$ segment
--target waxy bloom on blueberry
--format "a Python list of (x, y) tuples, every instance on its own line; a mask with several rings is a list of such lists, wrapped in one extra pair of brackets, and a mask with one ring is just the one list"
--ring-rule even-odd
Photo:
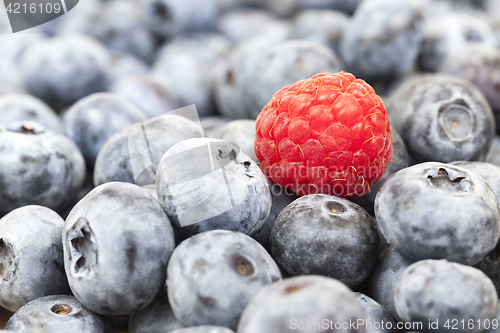
[(318, 74), (309, 79), (300, 81), (277, 92), (258, 116), (256, 126), (255, 154), (261, 162), (261, 168), (270, 180), (301, 195), (321, 193), (345, 197), (359, 197), (369, 193), (371, 185), (378, 181), (383, 175), (392, 156), (392, 142), (390, 125), (385, 108), (381, 99), (367, 83), (345, 72), (335, 74), (327, 73)]

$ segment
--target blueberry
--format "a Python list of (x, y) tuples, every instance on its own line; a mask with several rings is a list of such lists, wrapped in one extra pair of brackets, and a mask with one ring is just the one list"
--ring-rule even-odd
[(282, 35), (281, 39), (286, 38), (290, 32), (290, 25), (285, 21), (276, 19), (272, 14), (264, 10), (255, 8), (241, 8), (229, 11), (221, 15), (217, 23), (218, 30), (230, 39), (234, 43), (239, 43), (257, 35), (266, 34), (264, 35), (273, 34)]
[(485, 162), (493, 164), (497, 166), (500, 166), (500, 137), (497, 135), (495, 135), (494, 139), (493, 139), (491, 147), (489, 153), (488, 152)]
[(374, 215), (374, 202), (378, 191), (384, 183), (391, 175), (400, 170), (409, 166), (410, 164), (409, 155), (405, 144), (401, 137), (394, 128), (391, 128), (391, 134), (393, 141), (393, 152), (391, 161), (388, 165), (386, 170), (381, 179), (376, 183), (371, 186), (370, 192), (366, 195), (362, 197), (355, 199), (350, 199), (354, 202), (360, 205), (372, 215)]
[[(155, 183), (157, 164), (165, 152), (177, 143), (183, 140), (195, 137), (203, 137), (201, 130), (195, 123), (181, 116), (167, 114), (150, 120), (142, 124), (135, 124), (128, 127), (113, 135), (105, 144), (97, 157), (94, 169), (94, 182), (95, 186), (115, 181), (125, 182), (135, 184), (136, 182), (140, 185), (151, 184)], [(149, 167), (152, 163), (150, 153), (158, 159), (153, 167)], [(135, 170), (136, 174), (134, 173), (133, 163), (139, 164), (143, 167)], [(143, 169), (146, 172), (140, 174)], [(131, 157), (130, 152), (134, 152)], [(144, 156), (136, 155), (143, 154)]]
[(269, 186), (272, 198), (272, 204), (269, 217), (266, 221), (262, 228), (255, 234), (252, 237), (260, 243), (266, 250), (270, 251), (270, 240), (269, 240), (272, 228), (276, 219), (283, 209), (299, 197), (299, 196), (290, 190), (282, 187), (276, 184), (269, 184)]
[(496, 197), (490, 186), (477, 174), (457, 166), (434, 162), (428, 162), (409, 167), (397, 172), (387, 180), (377, 194), (375, 202), (375, 212), (380, 230), (387, 240), (397, 251), (410, 260), (414, 261), (426, 259), (447, 259), (455, 262), (472, 265), (478, 262), (495, 247), (500, 234), (500, 212)]
[(221, 230), (216, 230), (203, 233), (189, 238), (180, 244), (174, 251), (168, 265), (167, 278), (168, 297), (174, 314), (184, 325), (188, 326), (212, 324), (235, 329), (242, 311), (253, 296), (264, 286), (281, 279), (281, 274), (275, 262), (262, 246), (251, 238), (240, 233)]
[(208, 67), (203, 63), (192, 55), (182, 54), (171, 54), (158, 60), (153, 67), (151, 74), (164, 84), (171, 97), (183, 106), (195, 104), (200, 117), (207, 116), (213, 114), (214, 108), (211, 87), (211, 76)]
[(27, 94), (5, 94), (0, 97), (0, 123), (7, 125), (8, 124), (15, 121), (24, 120), (36, 122), (46, 127), (59, 133), (63, 133), (63, 127), (61, 119), (58, 116), (47, 104), (37, 98)]
[(28, 93), (40, 98), (51, 105), (64, 106), (71, 104), (88, 95), (97, 92), (106, 90), (108, 86), (108, 70), (109, 54), (103, 46), (91, 38), (78, 35), (65, 35), (41, 41), (28, 48), (23, 55), (21, 63), (22, 81)]
[(473, 85), (465, 80), (450, 75), (440, 74), (430, 74), (412, 78), (399, 87), (393, 94), (387, 104), (387, 110), (392, 125), (401, 135), (411, 155), (419, 162), (430, 161), (450, 162), (459, 160), (476, 161), (484, 160), (491, 146), (495, 131), (494, 117), (491, 108), (481, 92)]
[(208, 139), (194, 138), (177, 143), (165, 153), (158, 167), (156, 179), (159, 201), (173, 224), (188, 236), (206, 231), (218, 229), (237, 231), (250, 235), (254, 234), (262, 227), (269, 215), (271, 204), (271, 196), (265, 176), (255, 162), (242, 152), (236, 152), (234, 145), (219, 139)]
[(146, 22), (151, 30), (163, 37), (171, 37), (181, 33), (187, 32), (206, 31), (211, 29), (215, 24), (219, 12), (218, 7), (217, 0), (192, 0), (188, 1), (180, 0), (145, 0), (144, 3), (146, 15)]
[(276, 14), (282, 16), (289, 16), (298, 11), (304, 9), (331, 9), (344, 11), (349, 14), (354, 12), (358, 6), (363, 0), (262, 0), (265, 6), (270, 10)]
[(147, 117), (152, 118), (173, 110), (178, 108), (182, 105), (171, 96), (167, 88), (156, 78), (150, 75), (144, 74), (137, 75), (132, 75), (123, 77), (114, 82), (109, 91), (118, 95), (132, 103), (142, 111)]
[(142, 74), (146, 74), (149, 69), (149, 65), (143, 61), (131, 55), (123, 53), (117, 52), (112, 52), (110, 56), (109, 71), (110, 82), (112, 83), (124, 77), (131, 75)]
[(432, 72), (437, 71), (443, 60), (449, 53), (460, 48), (467, 43), (483, 43), (491, 45), (497, 45), (497, 42), (490, 26), (480, 18), (466, 13), (445, 13), (442, 15), (437, 15), (429, 18), (425, 21), (424, 30), (424, 39), (421, 48), (418, 62), (422, 70)]
[[(145, 185), (141, 186), (141, 188), (148, 192), (155, 200), (158, 200), (158, 193), (156, 189), (156, 185), (154, 184), (147, 184), (149, 185)], [(174, 235), (176, 247), (179, 244), (187, 238), (189, 238), (176, 228), (173, 228)]]
[(493, 110), (496, 118), (497, 129), (500, 130), (500, 51), (497, 46), (485, 44), (469, 43), (450, 53), (444, 59), (440, 67), (440, 71), (446, 73), (456, 75), (465, 79), (476, 85), (484, 94)]
[(210, 116), (206, 117), (201, 117), (200, 122), (206, 137), (214, 138), (215, 136), (218, 132), (224, 125), (232, 120), (233, 119), (221, 116)]
[(129, 314), (143, 309), (152, 303), (164, 284), (166, 265), (174, 247), (174, 238), (172, 228), (167, 217), (156, 200), (144, 190), (133, 184), (114, 182), (96, 187), (75, 206), (66, 220), (63, 231), (64, 263), (67, 276), (72, 292), (84, 306), (97, 313), (107, 315), (116, 315)]
[(240, 147), (241, 151), (250, 157), (253, 161), (257, 161), (254, 151), (254, 143), (256, 135), (256, 120), (242, 119), (244, 120), (235, 120), (228, 123), (221, 127), (215, 137), (226, 141), (234, 143)]
[(235, 119), (251, 119), (250, 106), (246, 98), (246, 87), (249, 83), (251, 78), (260, 59), (267, 50), (277, 41), (264, 36), (259, 36), (251, 38), (240, 43), (233, 49), (227, 61), (222, 63), (214, 77), (214, 93), (215, 99), (219, 112), (224, 116)]
[(367, 333), (381, 333), (398, 332), (396, 325), (396, 323), (390, 314), (381, 305), (371, 298), (359, 292), (355, 292), (354, 294), (356, 298), (364, 310), (366, 315), (366, 320), (365, 325)]
[(498, 300), (498, 296), (492, 283), (484, 273), (472, 267), (443, 260), (425, 260), (409, 265), (397, 282), (394, 299), (397, 311), (403, 321), (421, 323), (423, 332), (450, 332), (447, 327), (452, 327), (454, 322), (464, 320), (465, 323), (473, 322), (473, 326), (457, 325), (453, 331), (477, 333), (484, 330), (483, 326), (486, 320), (490, 321), (495, 317)]
[(294, 25), (290, 34), (290, 39), (305, 39), (327, 46), (339, 54), (340, 50), (340, 42), (348, 22), (348, 17), (345, 13), (333, 10), (309, 9), (311, 10), (305, 10), (297, 14), (294, 19)]
[(183, 53), (194, 55), (207, 66), (212, 66), (216, 65), (218, 61), (226, 56), (229, 52), (232, 46), (230, 41), (220, 33), (208, 33), (193, 33), (180, 35), (166, 42), (157, 53), (156, 58), (160, 59), (169, 55)]
[(58, 27), (59, 34), (68, 33), (79, 33), (88, 35), (94, 38), (110, 49), (132, 54), (146, 61), (151, 61), (155, 52), (156, 46), (156, 41), (153, 35), (146, 26), (143, 8), (140, 2), (136, 1), (106, 1), (108, 2), (97, 3), (93, 6), (92, 10), (82, 11), (80, 15), (67, 16)]
[(379, 238), (376, 225), (372, 217), (359, 206), (346, 199), (322, 194), (314, 194), (304, 196), (294, 201), (281, 212), (276, 219), (271, 230), (270, 241), (271, 253), (279, 265), (288, 273), (293, 276), (307, 274), (319, 274), (335, 278), (350, 286), (358, 285), (368, 277), (375, 267), (379, 253)]
[(116, 333), (116, 329), (111, 318), (99, 315), (92, 312), (87, 309), (73, 296), (54, 295), (39, 298), (30, 302), (17, 311), (9, 320), (6, 326), (6, 330), (12, 330), (18, 332), (38, 332), (43, 333), (66, 332), (82, 332), (105, 333)]
[(140, 333), (163, 332), (170, 332), (185, 327), (180, 321), (175, 318), (169, 303), (167, 291), (163, 289), (153, 302), (146, 308), (138, 312), (131, 314), (128, 326), (128, 333)]
[(302, 332), (324, 331), (347, 332), (365, 332), (364, 327), (351, 326), (351, 328), (335, 329), (335, 323), (354, 322), (365, 319), (365, 314), (361, 306), (347, 286), (337, 280), (327, 277), (312, 275), (307, 275), (286, 279), (263, 287), (250, 302), (242, 314), (238, 327), (238, 333), (283, 333), (298, 329)]
[(45, 38), (45, 36), (40, 33), (33, 32), (26, 34), (18, 34), (14, 35), (10, 33), (4, 33), (0, 35), (0, 86), (4, 86), (9, 88), (14, 91), (19, 91), (23, 90), (20, 78), (20, 60), (25, 50), (35, 43)]
[(235, 332), (231, 330), (223, 327), (213, 326), (195, 326), (195, 327), (179, 329), (171, 332), (169, 333), (233, 333)]
[(397, 281), (406, 268), (412, 264), (412, 262), (408, 260), (396, 251), (393, 247), (389, 247), (385, 251), (381, 253), (376, 267), (369, 279), (369, 289), (370, 295), (388, 311), (396, 320), (401, 321), (397, 313), (394, 302), (394, 294)]
[(79, 149), (73, 142), (63, 135), (47, 129), (37, 123), (29, 122), (15, 122), (7, 126), (0, 125), (0, 149), (2, 157), (0, 163), (0, 213), (7, 213), (13, 209), (27, 205), (41, 205), (59, 211), (65, 208), (73, 199), (84, 182), (86, 169), (83, 157)]
[(82, 99), (75, 104), (65, 113), (63, 118), (66, 135), (74, 141), (80, 148), (86, 160), (87, 164), (93, 165), (99, 152), (108, 139), (114, 134), (126, 127), (138, 122), (148, 119), (139, 109), (129, 102), (117, 95), (108, 93), (96, 93)]
[(497, 246), (489, 253), (478, 263), (474, 266), (484, 272), (491, 280), (495, 286), (496, 290), (500, 295), (500, 243), (497, 243)]
[(2, 280), (0, 287), (0, 305), (11, 311), (16, 311), (25, 304), (39, 297), (48, 295), (69, 294), (70, 290), (64, 269), (62, 241), (62, 229), (65, 221), (55, 212), (43, 206), (26, 206), (14, 210), (0, 219), (0, 273)]
[(500, 332), (500, 299), (497, 306), (496, 314), (493, 320), (489, 323), (486, 321), (484, 325), (483, 323), (483, 327), (489, 327), (483, 332), (486, 333), (496, 333)]
[(368, 0), (363, 2), (351, 19), (345, 30), (341, 44), (341, 54), (349, 70), (356, 76), (369, 81), (389, 81), (402, 76), (413, 67), (417, 59), (420, 44), (423, 38), (422, 24), (419, 12), (406, 0)]
[(327, 72), (338, 72), (343, 69), (343, 63), (334, 52), (327, 47), (305, 40), (291, 40), (276, 44), (264, 53), (255, 68), (255, 71), (246, 86), (247, 97), (249, 102), (251, 117), (255, 119), (264, 107), (271, 99), (274, 94), (279, 90), (300, 80), (308, 78), (318, 73)]
[(455, 165), (465, 169), (473, 172), (477, 174), (485, 180), (487, 184), (491, 187), (497, 198), (497, 201), (500, 205), (500, 167), (489, 163), (481, 162), (458, 161), (450, 163), (451, 165)]

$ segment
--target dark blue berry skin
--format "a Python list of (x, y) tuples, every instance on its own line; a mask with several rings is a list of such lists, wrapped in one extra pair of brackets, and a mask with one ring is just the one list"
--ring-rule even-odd
[(35, 44), (24, 53), (21, 64), (22, 80), (24, 87), (28, 93), (40, 98), (51, 105), (62, 106), (67, 106), (88, 95), (97, 92), (106, 90), (109, 84), (108, 69), (109, 55), (106, 49), (93, 39), (78, 35), (68, 35), (48, 39)]
[(172, 99), (184, 106), (195, 104), (200, 118), (214, 114), (214, 104), (212, 96), (212, 84), (211, 73), (208, 66), (207, 66), (193, 55), (189, 54), (173, 53), (159, 59), (154, 65), (150, 73), (161, 82), (166, 88)]
[(325, 46), (305, 40), (289, 40), (275, 45), (266, 51), (261, 57), (255, 68), (255, 71), (246, 86), (246, 92), (251, 117), (255, 119), (277, 91), (300, 80), (308, 78), (318, 73), (328, 72), (335, 73), (344, 69), (344, 65), (340, 59), (332, 50)]
[(365, 332), (364, 326), (339, 329), (330, 328), (330, 321), (337, 322), (347, 322), (365, 318), (365, 314), (361, 306), (347, 286), (337, 280), (323, 276), (311, 275), (306, 275), (282, 280), (264, 287), (252, 299), (241, 316), (237, 333), (287, 333), (299, 328), (299, 322), (303, 325), (300, 331), (307, 332), (320, 331), (316, 325), (316, 330), (306, 328), (306, 323), (320, 322), (324, 319), (328, 320), (327, 327), (323, 327), (324, 332), (333, 331), (341, 333), (354, 332)]
[(306, 9), (330, 9), (342, 11), (351, 14), (355, 11), (362, 0), (262, 0), (264, 5), (271, 11), (280, 16), (288, 17), (298, 11)]
[(138, 312), (131, 314), (129, 321), (128, 328), (128, 333), (140, 333), (163, 332), (170, 332), (185, 327), (180, 321), (176, 319), (172, 311), (169, 303), (167, 291), (164, 288), (152, 303), (146, 308)]
[[(496, 333), (500, 332), (500, 324), (499, 325), (495, 325), (495, 327), (494, 328), (491, 324), (490, 327), (483, 332), (488, 333)], [(495, 319), (497, 320), (496, 323), (500, 323), (500, 300), (499, 301), (497, 307), (497, 311), (495, 316), (493, 320)], [(484, 325), (483, 326), (484, 328)]]
[(200, 118), (200, 123), (203, 129), (205, 136), (213, 139), (218, 132), (224, 125), (232, 120), (233, 119), (221, 116), (207, 116), (209, 117), (204, 117)]
[(96, 93), (82, 99), (75, 104), (65, 113), (63, 118), (65, 130), (65, 134), (77, 144), (81, 150), (85, 158), (88, 165), (94, 165), (96, 159), (99, 152), (109, 138), (114, 134), (128, 126), (138, 122), (147, 120), (147, 117), (135, 106), (117, 95), (109, 93)]
[(42, 205), (58, 211), (63, 210), (73, 200), (84, 181), (86, 169), (82, 154), (78, 148), (73, 142), (63, 135), (47, 129), (37, 123), (25, 122), (15, 122), (7, 126), (0, 125), (0, 149), (2, 158), (0, 158), (0, 213), (7, 213), (13, 209), (27, 205)]
[(290, 34), (290, 24), (286, 21), (277, 19), (274, 15), (262, 9), (243, 7), (245, 8), (234, 9), (221, 15), (217, 23), (217, 29), (231, 40), (235, 44), (237, 44), (259, 35), (281, 35), (284, 39)]
[(207, 31), (213, 28), (217, 19), (219, 10), (218, 5), (216, 0), (196, 0), (192, 1), (174, 0), (145, 0), (144, 4), (147, 26), (154, 32), (163, 37), (169, 38), (182, 33), (188, 32)]
[(233, 333), (235, 332), (227, 328), (215, 326), (195, 326), (193, 327), (180, 329), (169, 332), (172, 333)]
[(483, 161), (488, 154), (495, 132), (495, 122), (493, 113), (483, 94), (474, 85), (460, 78), (444, 74), (430, 74), (411, 78), (396, 90), (389, 100), (387, 107), (389, 117), (392, 125), (401, 135), (410, 153), (417, 162), (433, 161), (448, 162), (463, 160), (468, 161)]
[(428, 162), (409, 167), (399, 171), (389, 178), (378, 192), (375, 202), (375, 213), (380, 230), (389, 243), (401, 254), (412, 261), (427, 259), (447, 259), (455, 262), (472, 265), (477, 263), (494, 248), (500, 234), (500, 212), (496, 197), (490, 186), (479, 176), (475, 173), (459, 167), (435, 162)]
[(397, 281), (406, 268), (412, 264), (412, 262), (405, 258), (392, 247), (389, 247), (381, 253), (376, 267), (369, 279), (369, 287), (370, 295), (388, 311), (396, 320), (400, 321), (394, 303), (394, 294)]
[(500, 136), (496, 135), (495, 136), (493, 140), (489, 153), (487, 155), (485, 162), (493, 164), (497, 166), (500, 166)]
[[(175, 246), (179, 245), (182, 241), (186, 240), (188, 237), (181, 232), (177, 228), (173, 227), (175, 242)], [(141, 188), (147, 191), (156, 200), (158, 200), (158, 193), (155, 184), (148, 184), (150, 185), (145, 185), (141, 186)]]
[(145, 24), (145, 19), (141, 3), (134, 1), (110, 1), (93, 4), (93, 7), (86, 11), (82, 11), (80, 15), (67, 16), (58, 27), (58, 34), (71, 33), (78, 33), (85, 34), (94, 38), (99, 41), (109, 49), (131, 54), (145, 61), (151, 61), (156, 50), (156, 41), (153, 35)]
[(409, 166), (410, 162), (409, 155), (405, 144), (401, 137), (394, 128), (391, 128), (391, 134), (393, 141), (393, 153), (391, 161), (388, 165), (386, 170), (381, 179), (376, 183), (371, 186), (370, 192), (366, 195), (362, 197), (355, 199), (350, 199), (354, 202), (360, 205), (368, 212), (372, 215), (374, 215), (374, 202), (378, 191), (384, 183), (391, 175), (400, 170)]
[(126, 183), (113, 182), (96, 187), (76, 205), (67, 217), (63, 231), (64, 260), (66, 273), (73, 294), (88, 308), (97, 313), (107, 315), (119, 315), (128, 314), (142, 310), (152, 302), (164, 285), (166, 265), (174, 247), (174, 236), (169, 220), (156, 200), (149, 194), (138, 186)]
[(167, 278), (168, 297), (174, 314), (185, 326), (206, 325), (216, 325), (235, 329), (242, 311), (253, 296), (264, 286), (277, 281), (281, 279), (281, 274), (277, 265), (264, 248), (257, 242), (248, 236), (235, 232), (219, 230), (202, 233), (189, 238), (180, 244), (174, 251), (168, 265)]
[(349, 19), (345, 13), (333, 10), (310, 9), (300, 12), (295, 16), (292, 30), (290, 34), (290, 39), (306, 39), (326, 46), (334, 50), (336, 54), (340, 54), (340, 42)]
[(483, 162), (457, 161), (449, 164), (454, 165), (464, 168), (477, 174), (485, 180), (487, 184), (491, 187), (497, 198), (497, 201), (500, 205), (500, 167), (489, 163)]
[(493, 45), (473, 43), (469, 43), (450, 53), (443, 61), (439, 69), (442, 72), (447, 73), (461, 77), (469, 81), (478, 87), (483, 92), (489, 103), (495, 115), (497, 131), (500, 128), (500, 51), (497, 46)]
[(466, 13), (448, 12), (441, 15), (435, 15), (426, 19), (424, 27), (424, 39), (420, 51), (418, 63), (420, 67), (423, 71), (434, 72), (438, 71), (443, 59), (449, 54), (459, 49), (469, 43), (483, 43), (489, 45), (497, 45), (497, 41), (491, 28), (484, 20), (478, 17)]
[(230, 41), (222, 34), (213, 32), (200, 32), (180, 35), (164, 43), (162, 47), (158, 51), (156, 55), (156, 60), (167, 56), (170, 54), (190, 54), (195, 56), (201, 61), (208, 66), (214, 66), (230, 52), (232, 45)]
[(496, 244), (498, 245), (489, 253), (477, 264), (474, 266), (484, 272), (491, 280), (495, 286), (496, 290), (500, 295), (500, 244)]
[(240, 147), (241, 151), (250, 157), (253, 161), (258, 162), (254, 152), (254, 143), (256, 135), (256, 121), (248, 119), (241, 119), (232, 121), (222, 126), (219, 130), (215, 137), (229, 142), (234, 143)]
[[(422, 331), (439, 333), (450, 332), (445, 326), (448, 319), (448, 325), (454, 321), (473, 321), (476, 325), (462, 327), (458, 327), (453, 331), (478, 333), (484, 330), (484, 321), (493, 319), (497, 311), (498, 296), (491, 280), (478, 269), (468, 266), (443, 260), (423, 260), (413, 264), (406, 269), (397, 282), (394, 299), (397, 311), (403, 321), (412, 322), (422, 322)], [(429, 320), (439, 322), (436, 329), (429, 328)]]
[(145, 62), (129, 54), (122, 53), (118, 52), (111, 52), (110, 58), (109, 71), (110, 83), (113, 83), (119, 79), (130, 75), (145, 74), (149, 71), (149, 65)]
[(223, 116), (235, 119), (251, 119), (250, 109), (251, 109), (246, 97), (246, 89), (258, 63), (263, 54), (269, 50), (275, 43), (283, 40), (284, 38), (276, 40), (261, 35), (241, 42), (233, 49), (226, 61), (221, 63), (214, 75), (214, 93), (215, 101), (219, 111)]
[[(172, 223), (187, 236), (210, 230), (228, 230), (241, 232), (248, 235), (253, 235), (263, 226), (269, 215), (272, 200), (266, 177), (262, 172), (257, 164), (241, 151), (236, 153), (234, 145), (219, 139), (195, 138), (179, 142), (167, 151), (163, 156), (158, 167), (156, 177), (156, 185), (158, 193), (158, 199)], [(213, 169), (219, 163), (211, 165), (210, 158), (214, 161), (228, 162), (223, 168)], [(210, 155), (208, 145), (210, 145)]]
[(38, 332), (43, 333), (66, 332), (116, 333), (116, 328), (111, 318), (99, 315), (92, 312), (86, 308), (73, 296), (54, 295), (39, 298), (32, 301), (21, 308), (9, 319), (6, 326), (6, 330), (18, 332)]
[(263, 227), (255, 234), (252, 237), (256, 240), (265, 248), (270, 252), (270, 240), (269, 240), (272, 228), (275, 220), (281, 212), (282, 210), (299, 197), (297, 194), (276, 184), (269, 184), (269, 186), (272, 198), (272, 204), (270, 214)]
[(400, 77), (407, 73), (415, 64), (423, 35), (420, 13), (406, 0), (394, 0), (390, 1), (380, 0), (370, 0), (363, 2), (351, 19), (345, 30), (341, 44), (341, 55), (348, 69), (357, 77), (371, 82), (378, 81), (389, 81)]
[(182, 106), (180, 103), (171, 96), (167, 88), (157, 79), (150, 75), (144, 74), (140, 74), (138, 75), (132, 75), (121, 78), (114, 82), (109, 91), (118, 95), (132, 103), (142, 111), (147, 117), (152, 118), (173, 110), (177, 109)]
[[(371, 298), (359, 292), (355, 292), (354, 294), (356, 298), (364, 310), (366, 315), (366, 333), (388, 333), (392, 332), (394, 333), (398, 332), (396, 327), (396, 323), (392, 317), (387, 311), (387, 310), (374, 300)], [(383, 326), (377, 326), (377, 324), (381, 324), (384, 323)], [(387, 328), (390, 326), (392, 329)], [(378, 329), (375, 327), (380, 327)]]
[(294, 201), (279, 214), (272, 227), (270, 238), (271, 253), (279, 265), (292, 276), (308, 274), (325, 275), (339, 280), (349, 286), (356, 286), (365, 280), (371, 273), (375, 267), (379, 253), (380, 240), (375, 222), (371, 216), (362, 208), (349, 200), (333, 196), (321, 194), (305, 195)]
[(39, 123), (43, 126), (59, 133), (64, 133), (62, 122), (58, 115), (46, 104), (37, 98), (27, 94), (8, 93), (0, 96), (0, 123), (6, 125), (15, 121), (31, 121)]
[(48, 295), (71, 294), (64, 269), (62, 238), (62, 229), (65, 221), (55, 212), (43, 206), (25, 206), (12, 211), (0, 220), (0, 254), (2, 283), (0, 285), (0, 305), (10, 311), (16, 311), (27, 303), (37, 298)]
[[(142, 124), (145, 128), (151, 151), (158, 160), (152, 167), (148, 168), (152, 163), (145, 142), (145, 138), (141, 129), (140, 124), (135, 124), (128, 127), (115, 134), (108, 140), (99, 153), (94, 168), (94, 182), (95, 186), (115, 181), (143, 185), (155, 183), (156, 171), (158, 162), (166, 151), (178, 142), (195, 137), (204, 137), (201, 129), (193, 122), (183, 117), (175, 115), (164, 115), (150, 120)], [(135, 178), (130, 155), (131, 148), (135, 152), (137, 147), (142, 148), (143, 146), (145, 151), (138, 151), (145, 155), (144, 160), (137, 156), (133, 156), (134, 159), (139, 159), (144, 165), (145, 172)]]

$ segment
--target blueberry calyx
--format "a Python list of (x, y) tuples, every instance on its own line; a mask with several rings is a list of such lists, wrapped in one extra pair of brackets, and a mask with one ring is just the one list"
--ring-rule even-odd
[(249, 276), (253, 275), (255, 271), (254, 266), (249, 260), (244, 257), (241, 256), (237, 256), (233, 258), (233, 265), (238, 274), (242, 276)]
[(51, 312), (52, 312), (57, 315), (65, 315), (69, 314), (73, 312), (73, 309), (70, 305), (66, 304), (56, 304), (51, 307)]
[(70, 260), (72, 264), (73, 273), (79, 275), (88, 273), (97, 262), (98, 257), (97, 254), (97, 247), (95, 243), (95, 238), (86, 219), (80, 218), (68, 233), (70, 241), (70, 253), (71, 257)]
[(6, 244), (3, 239), (0, 239), (0, 275), (3, 281), (9, 281), (15, 271), (15, 257), (12, 249), (10, 245)]
[(441, 134), (449, 138), (449, 140), (457, 144), (467, 141), (471, 136), (476, 123), (474, 115), (467, 103), (462, 98), (449, 103), (445, 104), (440, 107), (438, 114), (438, 123)]
[(13, 123), (8, 126), (8, 130), (12, 132), (23, 134), (28, 134), (35, 135), (43, 133), (46, 129), (44, 127), (36, 123), (28, 121), (19, 121), (14, 123)]
[(345, 207), (345, 206), (338, 202), (332, 201), (328, 201), (327, 203), (326, 201), (326, 206), (327, 210), (331, 212), (331, 213), (340, 214), (344, 213), (348, 210)]
[(459, 193), (460, 192), (467, 192), (469, 187), (469, 183), (465, 177), (457, 175), (450, 174), (447, 170), (443, 168), (439, 168), (438, 171), (428, 175), (427, 177), (433, 186), (446, 191)]

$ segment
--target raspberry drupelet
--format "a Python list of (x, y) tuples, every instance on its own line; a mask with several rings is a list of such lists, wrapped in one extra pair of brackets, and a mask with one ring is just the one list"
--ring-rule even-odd
[(263, 171), (270, 181), (290, 189), (300, 195), (319, 193), (355, 198), (365, 195), (370, 191), (370, 187), (382, 177), (392, 157), (392, 140), (389, 120), (381, 98), (375, 94), (374, 89), (364, 81), (356, 78), (351, 73), (341, 72), (336, 74), (326, 73), (318, 74), (309, 79), (299, 81), (278, 91), (258, 116), (256, 124), (256, 137), (254, 149)]

